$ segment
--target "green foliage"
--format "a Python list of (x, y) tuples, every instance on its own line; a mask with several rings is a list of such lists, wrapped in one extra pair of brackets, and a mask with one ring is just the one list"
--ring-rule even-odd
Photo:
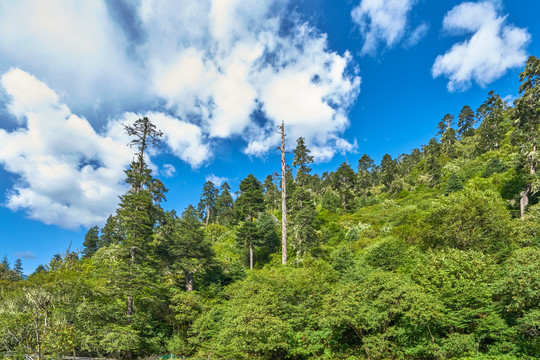
[(481, 191), (469, 186), (463, 190), (452, 194), (435, 202), (425, 218), (424, 243), (427, 247), (437, 248), (451, 247), (464, 250), (469, 249), (489, 252), (501, 255), (508, 254), (512, 247), (512, 227), (509, 214), (503, 201), (497, 193), (490, 191)]
[(287, 165), (288, 245), (298, 259), (282, 267), (278, 251), (280, 243), (280, 196), (273, 175), (267, 176), (263, 186), (252, 174), (242, 180), (235, 203), (227, 182), (218, 190), (207, 181), (198, 210), (189, 205), (179, 218), (176, 212), (161, 209), (166, 190), (144, 161), (150, 146), (158, 146), (161, 134), (146, 117), (125, 128), (138, 149), (125, 177), (130, 188), (120, 199), (119, 207), (102, 228), (92, 227), (85, 236), (83, 258), (72, 252), (58, 254), (24, 280), (20, 259), (11, 265), (6, 256), (0, 263), (0, 356), (23, 359), (26, 354), (48, 359), (77, 355), (94, 357), (143, 358), (166, 353), (197, 358), (256, 359), (537, 359), (540, 346), (540, 215), (538, 175), (539, 60), (532, 56), (520, 76), (520, 95), (511, 109), (493, 92), (475, 114), (467, 105), (461, 110), (455, 131), (449, 113), (439, 125), (440, 142), (434, 137), (426, 145), (393, 159), (388, 153), (377, 166), (366, 153), (358, 161), (357, 173), (345, 162), (332, 172), (311, 175), (312, 158), (302, 138), (298, 139), (292, 168)]

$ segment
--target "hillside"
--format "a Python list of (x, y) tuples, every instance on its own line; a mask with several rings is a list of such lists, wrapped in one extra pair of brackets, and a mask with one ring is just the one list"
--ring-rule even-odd
[(510, 106), (492, 91), (476, 112), (465, 104), (460, 114), (448, 114), (439, 122), (437, 135), (425, 145), (395, 159), (386, 154), (378, 165), (366, 153), (354, 164), (342, 163), (333, 173), (311, 174), (312, 158), (301, 137), (296, 142), (293, 154), (288, 157), (285, 178), (287, 193), (287, 264), (282, 265), (281, 240), (281, 193), (279, 177), (272, 175), (260, 180), (251, 175), (243, 179), (236, 195), (226, 182), (218, 188), (211, 182), (203, 183), (200, 203), (176, 212), (161, 209), (167, 190), (145, 163), (145, 154), (162, 136), (150, 119), (140, 119), (127, 129), (138, 152), (125, 177), (131, 189), (120, 197), (118, 208), (103, 228), (95, 227), (86, 233), (83, 253), (63, 252), (23, 281), (20, 271), (5, 261), (0, 266), (0, 353), (16, 359), (32, 353), (41, 359), (64, 355), (124, 358), (142, 358), (162, 354), (218, 359), (444, 359), (456, 358), (505, 359), (536, 358), (540, 353), (540, 180), (538, 175), (540, 126), (540, 60), (531, 56), (521, 75), (520, 97)]

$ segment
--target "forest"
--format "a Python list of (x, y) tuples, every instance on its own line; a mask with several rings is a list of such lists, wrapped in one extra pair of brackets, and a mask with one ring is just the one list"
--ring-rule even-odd
[(540, 178), (538, 174), (540, 127), (540, 60), (531, 55), (520, 75), (519, 97), (510, 105), (492, 91), (476, 111), (465, 104), (459, 114), (448, 114), (438, 123), (436, 136), (426, 144), (396, 158), (386, 154), (378, 165), (365, 153), (354, 165), (344, 161), (335, 171), (312, 175), (313, 158), (303, 138), (289, 139), (293, 151), (281, 169), (271, 169), (264, 180), (249, 174), (235, 191), (225, 182), (219, 188), (209, 181), (202, 185), (200, 201), (179, 212), (163, 210), (167, 189), (149, 168), (144, 156), (164, 135), (145, 117), (126, 127), (136, 156), (124, 176), (130, 190), (120, 197), (117, 209), (102, 228), (95, 226), (86, 233), (82, 253), (67, 250), (23, 278), (21, 261), (0, 263), (0, 356), (11, 359), (57, 359), (63, 356), (105, 357), (119, 359), (150, 358), (166, 354), (205, 359), (532, 359), (540, 356)]

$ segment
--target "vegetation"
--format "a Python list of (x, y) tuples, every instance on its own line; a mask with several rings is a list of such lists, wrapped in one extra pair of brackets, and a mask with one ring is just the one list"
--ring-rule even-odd
[(467, 104), (461, 111), (454, 129), (454, 115), (447, 114), (438, 125), (439, 134), (426, 145), (393, 159), (388, 153), (377, 166), (367, 154), (359, 157), (357, 171), (346, 162), (330, 173), (311, 174), (312, 157), (302, 138), (298, 139), (292, 163), (285, 172), (289, 260), (284, 264), (281, 251), (281, 203), (275, 177), (269, 175), (263, 183), (251, 174), (241, 181), (238, 198), (234, 202), (228, 185), (203, 184), (200, 204), (189, 206), (180, 214), (160, 208), (167, 190), (146, 165), (145, 154), (150, 146), (158, 146), (161, 134), (146, 117), (126, 129), (137, 148), (137, 157), (126, 172), (126, 182), (131, 186), (103, 228), (93, 227), (86, 233), (82, 255), (67, 251), (24, 280), (20, 260), (12, 267), (5, 258), (0, 265), (0, 354), (16, 359), (32, 353), (41, 359), (70, 355), (129, 358), (163, 354), (220, 359), (527, 359), (540, 357), (540, 179), (538, 175), (540, 127), (540, 60), (530, 57), (521, 76), (520, 97), (509, 107), (493, 91), (475, 113)]

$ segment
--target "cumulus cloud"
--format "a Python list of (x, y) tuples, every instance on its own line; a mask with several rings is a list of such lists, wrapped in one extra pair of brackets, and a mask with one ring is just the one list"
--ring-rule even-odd
[[(296, 137), (304, 137), (317, 161), (328, 160), (337, 153), (354, 149), (355, 145), (342, 137), (349, 124), (348, 111), (360, 92), (360, 77), (349, 53), (338, 53), (329, 49), (326, 35), (291, 14), (289, 0), (138, 0), (125, 2), (126, 15), (104, 0), (56, 1), (48, 4), (38, 0), (0, 1), (0, 69), (18, 68), (3, 74), (2, 86), (9, 99), (5, 108), (19, 120), (18, 128), (12, 131), (0, 130), (0, 162), (7, 171), (18, 175), (19, 180), (7, 193), (7, 205), (13, 210), (25, 210), (31, 218), (66, 227), (89, 226), (101, 222), (116, 206), (117, 196), (124, 191), (123, 171), (133, 158), (122, 125), (146, 115), (164, 132), (164, 149), (196, 169), (213, 158), (212, 145), (219, 141), (244, 139), (244, 154), (263, 156), (280, 142), (275, 129), (284, 119), (291, 148)], [(173, 167), (163, 167), (162, 173), (173, 175)]]
[(506, 16), (501, 15), (498, 3), (491, 1), (483, 1), (478, 3), (466, 2), (455, 7), (447, 13), (443, 21), (443, 30), (449, 33), (472, 33), (471, 37), (464, 41), (456, 44), (446, 53), (437, 57), (432, 68), (433, 77), (444, 76), (449, 79), (447, 87), (449, 91), (464, 90), (468, 89), (473, 81), (483, 87), (504, 75), (508, 69), (522, 66), (526, 59), (526, 47), (530, 40), (530, 35), (526, 29), (518, 28), (506, 22)]
[[(305, 23), (296, 22), (284, 32), (282, 24), (284, 14), (279, 1), (215, 1), (200, 1), (186, 12), (172, 12), (165, 1), (156, 6), (145, 1), (138, 11), (150, 38), (148, 45), (152, 53), (160, 54), (149, 61), (154, 92), (166, 100), (168, 108), (181, 118), (197, 123), (208, 138), (242, 137), (247, 143), (244, 152), (250, 155), (263, 155), (280, 141), (274, 134), (276, 126), (284, 119), (291, 137), (304, 136), (310, 146), (327, 146), (344, 132), (348, 125), (347, 110), (358, 94), (360, 82), (348, 53), (341, 55), (328, 49), (326, 37)], [(323, 159), (328, 159), (340, 149), (332, 148)]]
[[(364, 44), (360, 53), (364, 54), (375, 55), (381, 42), (388, 48), (392, 47), (401, 41), (409, 30), (408, 17), (410, 11), (416, 3), (416, 0), (362, 0), (352, 11), (351, 14), (353, 22), (358, 25), (360, 32), (364, 39)], [(412, 31), (411, 35), (407, 41), (407, 45), (411, 46), (419, 42), (422, 37), (426, 34), (428, 29), (427, 25), (423, 24)]]
[(10, 67), (17, 66), (36, 75), (51, 87), (62, 94), (72, 107), (90, 112), (106, 106), (111, 107), (129, 100), (141, 100), (140, 94), (145, 88), (140, 80), (145, 78), (138, 65), (131, 60), (127, 52), (127, 40), (111, 17), (104, 1), (84, 0), (77, 1), (63, 0), (47, 2), (36, 0), (22, 0), (18, 1), (0, 0), (0, 68), (6, 69)]
[(103, 222), (116, 206), (118, 201), (117, 195), (125, 191), (123, 183), (123, 169), (129, 164), (132, 155), (126, 145), (127, 141), (120, 123), (110, 123), (106, 135), (97, 134), (86, 120), (72, 113), (66, 105), (60, 102), (58, 95), (35, 77), (19, 69), (12, 69), (3, 75), (0, 82), (9, 99), (8, 109), (18, 116), (21, 126), (10, 133), (0, 128), (0, 161), (6, 170), (19, 176), (19, 180), (7, 193), (7, 207), (13, 210), (25, 210), (30, 218), (67, 228), (76, 228), (81, 225), (88, 226)]

